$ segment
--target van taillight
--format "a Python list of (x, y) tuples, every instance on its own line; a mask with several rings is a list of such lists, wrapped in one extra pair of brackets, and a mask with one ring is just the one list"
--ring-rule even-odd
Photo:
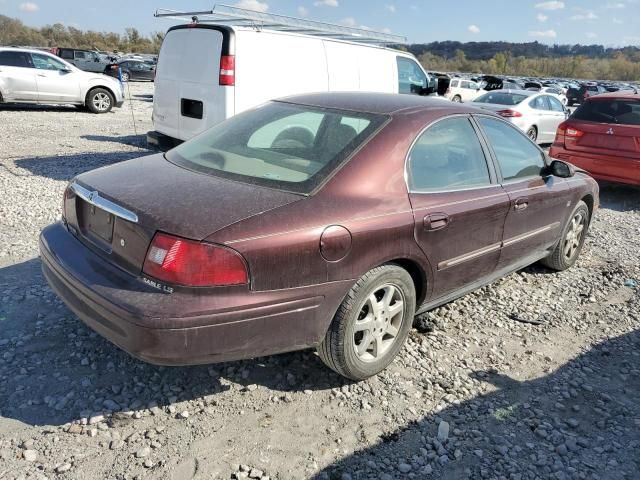
[(224, 246), (195, 241), (181, 238), (158, 232), (154, 237), (146, 257), (143, 267), (143, 273), (159, 280), (175, 284), (189, 286), (212, 286), (249, 284), (249, 277), (246, 264), (242, 256), (236, 251)]
[(219, 84), (222, 86), (235, 86), (235, 55), (221, 55), (220, 66)]

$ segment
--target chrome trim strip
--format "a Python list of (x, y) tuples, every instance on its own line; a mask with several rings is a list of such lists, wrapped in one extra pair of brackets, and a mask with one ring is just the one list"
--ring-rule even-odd
[(482, 248), (439, 263), (437, 266), (438, 271), (455, 266), (478, 257), (501, 249), (532, 237), (546, 232), (555, 229), (560, 226), (560, 222), (554, 222), (554, 223), (514, 237), (502, 242), (492, 244)]
[(100, 196), (97, 191), (91, 191), (81, 186), (75, 182), (72, 182), (69, 187), (76, 195), (88, 203), (97, 207), (127, 221), (134, 223), (138, 223), (138, 216), (134, 213)]
[(539, 234), (544, 233), (553, 229), (555, 229), (560, 226), (560, 222), (556, 222), (554, 223), (523, 234), (517, 236), (507, 240), (503, 242), (503, 247), (509, 246), (532, 237)]
[(460, 256), (456, 257), (452, 259), (441, 262), (437, 266), (437, 270), (443, 270), (447, 268), (452, 267), (469, 260), (476, 258), (485, 254), (500, 250), (502, 246), (502, 241), (497, 243), (493, 244)]

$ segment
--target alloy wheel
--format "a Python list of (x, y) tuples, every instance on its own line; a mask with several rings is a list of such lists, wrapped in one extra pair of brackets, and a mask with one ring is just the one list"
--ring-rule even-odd
[(102, 92), (98, 92), (92, 97), (92, 102), (95, 108), (99, 111), (105, 111), (109, 108), (111, 104), (111, 100), (107, 94)]
[(361, 307), (355, 324), (352, 342), (355, 352), (359, 359), (365, 362), (372, 362), (381, 358), (390, 349), (397, 339), (404, 317), (404, 296), (399, 288), (391, 284), (386, 284), (374, 290), (366, 299)]
[(572, 219), (569, 229), (564, 239), (563, 252), (564, 255), (567, 260), (571, 260), (576, 254), (581, 244), (583, 235), (585, 229), (586, 219), (582, 213), (583, 212), (578, 212)]

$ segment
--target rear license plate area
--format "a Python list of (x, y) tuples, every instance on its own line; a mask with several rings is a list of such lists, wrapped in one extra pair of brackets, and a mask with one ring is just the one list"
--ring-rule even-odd
[(203, 102), (201, 101), (183, 98), (181, 100), (181, 114), (186, 117), (198, 119), (203, 119)]
[(79, 225), (83, 234), (93, 240), (97, 240), (103, 243), (107, 243), (110, 248), (113, 237), (113, 231), (115, 219), (113, 215), (97, 207), (80, 199)]

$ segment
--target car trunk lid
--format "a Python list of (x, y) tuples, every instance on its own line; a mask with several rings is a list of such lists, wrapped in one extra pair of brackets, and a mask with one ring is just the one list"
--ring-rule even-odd
[(161, 154), (131, 160), (118, 164), (117, 168), (107, 167), (85, 173), (76, 178), (65, 195), (65, 218), (71, 231), (90, 248), (125, 270), (136, 275), (141, 272), (145, 256), (154, 234), (158, 231), (195, 240), (202, 240), (211, 234), (238, 221), (305, 198), (300, 195), (253, 185), (249, 185), (191, 171), (166, 161)]
[(640, 126), (599, 123), (576, 121), (572, 121), (567, 124), (567, 129), (573, 129), (576, 133), (566, 134), (564, 143), (567, 150), (575, 152), (594, 153), (600, 155), (606, 155), (614, 157), (619, 157), (635, 159), (640, 159)]

